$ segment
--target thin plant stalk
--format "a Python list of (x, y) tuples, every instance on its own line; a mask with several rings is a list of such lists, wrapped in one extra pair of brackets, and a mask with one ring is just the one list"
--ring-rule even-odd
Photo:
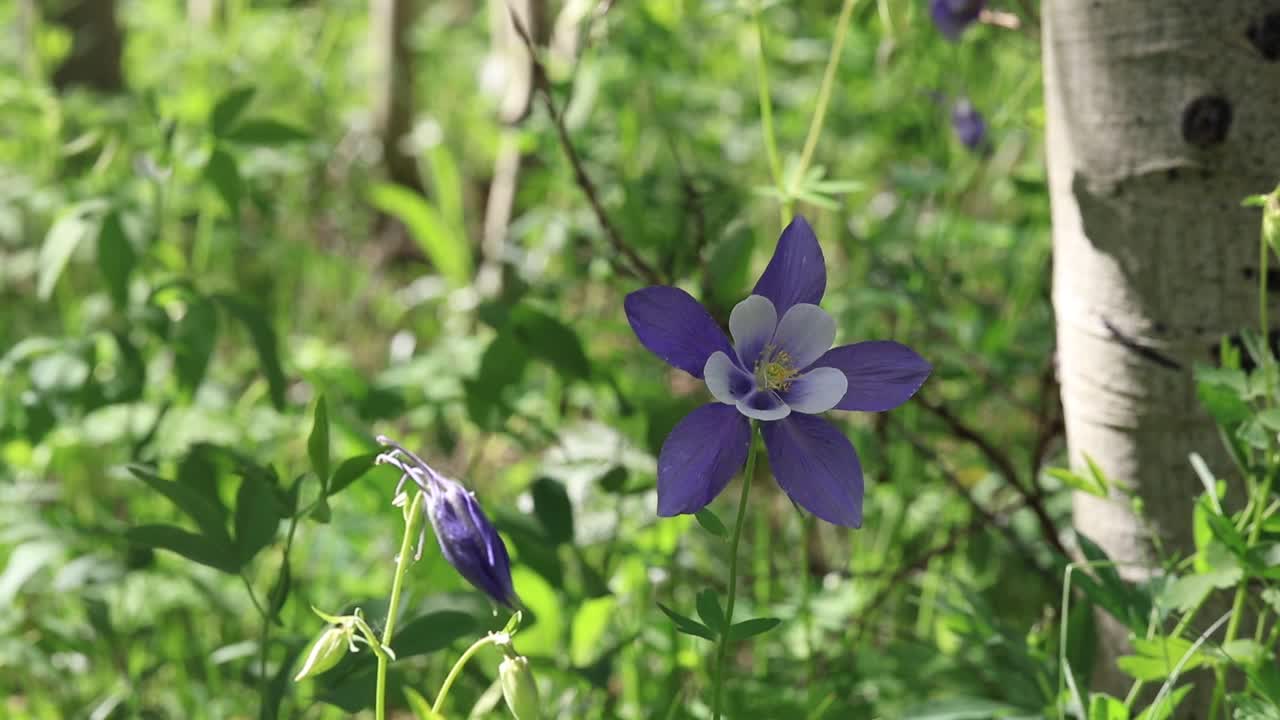
[[(780, 192), (784, 190), (784, 183), (774, 130), (770, 87), (767, 68), (768, 64), (765, 46), (764, 27), (761, 15), (760, 3), (756, 2), (753, 9), (753, 20), (755, 28), (759, 61), (757, 76), (757, 84), (764, 144), (774, 185)], [(784, 203), (779, 209), (781, 226), (785, 227), (788, 221), (788, 209)]]
[[(396, 567), (388, 607), (388, 612), (381, 640), (383, 646), (390, 647), (398, 613), (404, 573), (409, 564), (412, 542), (420, 516), (424, 494), (417, 491), (405, 514), (405, 529), (396, 563)], [(375, 698), (375, 720), (386, 720), (386, 683), (389, 658), (384, 653), (378, 653)]]
[(736, 597), (738, 560), (738, 551), (748, 503), (750, 485), (754, 474), (757, 454), (756, 428), (754, 420), (750, 427), (751, 442), (742, 482), (742, 488), (730, 545), (730, 569), (724, 626), (720, 634), (720, 642), (717, 653), (713, 684), (713, 720), (720, 720), (721, 716), (723, 680)]
[[(798, 183), (802, 181), (811, 161), (825, 121), (825, 116), (832, 92), (834, 82), (851, 16), (856, 0), (844, 0), (838, 20), (832, 46), (822, 80), (817, 101), (800, 159), (792, 176), (793, 183)], [(788, 199), (785, 205), (786, 214), (790, 215), (791, 201)]]
[(443, 709), (445, 699), (455, 680), (470, 659), (484, 646), (494, 642), (495, 635), (488, 635), (474, 642), (459, 658), (449, 672), (437, 694), (436, 699), (432, 707), (432, 715), (439, 716)]

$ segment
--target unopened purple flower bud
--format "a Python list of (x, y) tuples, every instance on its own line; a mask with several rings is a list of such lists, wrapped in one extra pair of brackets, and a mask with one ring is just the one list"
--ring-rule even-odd
[(980, 112), (975, 109), (969, 100), (962, 98), (955, 103), (952, 109), (951, 118), (953, 128), (961, 143), (970, 149), (975, 149), (982, 145), (986, 137), (987, 128), (985, 120)]
[(957, 41), (966, 28), (979, 18), (984, 7), (986, 0), (930, 0), (930, 12), (934, 23), (940, 31), (948, 40)]
[(514, 607), (517, 601), (513, 586), (508, 552), (503, 541), (484, 513), (473, 495), (458, 483), (442, 478), (443, 482), (439, 491), (427, 496), (427, 513), (435, 532), (443, 555), (454, 568), (474, 586), (483, 591), (502, 606)]
[[(474, 495), (458, 482), (445, 477), (426, 464), (420, 457), (388, 438), (380, 437), (379, 442), (391, 448), (390, 452), (379, 455), (378, 462), (392, 465), (402, 472), (401, 485), (410, 480), (426, 495), (423, 510), (433, 529), (444, 557), (463, 577), (498, 603), (508, 607), (515, 607), (518, 603), (512, 580), (509, 555), (502, 539), (481, 508)], [(422, 550), (420, 537), (418, 555)], [(395, 494), (400, 497), (400, 485)]]

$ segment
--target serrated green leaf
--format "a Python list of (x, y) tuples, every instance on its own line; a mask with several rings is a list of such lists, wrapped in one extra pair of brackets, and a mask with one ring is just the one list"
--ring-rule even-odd
[(1104, 694), (1095, 694), (1090, 697), (1088, 716), (1088, 720), (1129, 720), (1130, 715), (1128, 708), (1123, 701)]
[(1137, 716), (1137, 720), (1166, 720), (1172, 716), (1174, 712), (1191, 689), (1193, 685), (1184, 685), (1167, 694), (1161, 702), (1153, 705), (1144, 710)]
[(440, 214), (437, 208), (419, 194), (398, 185), (385, 183), (374, 186), (369, 195), (370, 203), (376, 208), (397, 218), (406, 226), (424, 254), (442, 275), (458, 286), (466, 285), (470, 281), (473, 267), (471, 249), (465, 238), (455, 232)]
[(129, 528), (124, 535), (130, 542), (152, 548), (170, 551), (195, 562), (232, 574), (238, 573), (239, 565), (235, 550), (231, 547), (206, 536), (194, 534), (172, 525), (162, 524), (151, 524)]

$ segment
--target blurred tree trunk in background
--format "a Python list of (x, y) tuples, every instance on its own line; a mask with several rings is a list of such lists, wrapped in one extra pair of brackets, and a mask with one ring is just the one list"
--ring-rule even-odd
[(522, 158), (516, 128), (527, 116), (531, 109), (534, 91), (534, 68), (533, 59), (524, 40), (517, 31), (512, 16), (517, 17), (536, 44), (542, 45), (545, 39), (546, 0), (491, 0), (489, 4), (491, 45), (489, 63), (499, 69), (502, 80), (498, 102), (498, 119), (509, 128), (501, 133), (491, 181), (488, 185), (481, 250), (482, 260), (477, 277), (477, 289), (485, 296), (497, 295), (501, 291), (503, 260)]
[(68, 0), (64, 2), (45, 1), (45, 20), (64, 26), (72, 35), (71, 51), (54, 72), (52, 82), (60, 91), (76, 85), (108, 93), (120, 92), (124, 87), (122, 60), (124, 36), (116, 18), (117, 0)]
[[(1193, 364), (1212, 361), (1221, 337), (1256, 325), (1259, 215), (1239, 205), (1246, 195), (1272, 190), (1280, 176), (1280, 38), (1274, 30), (1280, 23), (1280, 0), (1233, 0), (1172, 4), (1164, 0), (1046, 0), (1043, 7), (1046, 101), (1054, 247), (1054, 297), (1066, 431), (1073, 466), (1088, 453), (1114, 481), (1133, 487), (1151, 523), (1138, 522), (1126, 498), (1103, 499), (1076, 494), (1075, 527), (1101, 545), (1131, 579), (1153, 572), (1152, 531), (1168, 551), (1186, 553), (1192, 546), (1192, 500), (1202, 489), (1188, 462), (1188, 452), (1199, 452), (1221, 476), (1232, 469), (1212, 423), (1197, 401), (1192, 374)], [(1125, 640), (1123, 630), (1107, 628), (1094, 685), (1122, 696), (1128, 684), (1113, 662)], [(1178, 716), (1204, 715), (1186, 704)]]
[(375, 126), (381, 142), (384, 163), (390, 181), (420, 192), (424, 190), (415, 158), (404, 150), (403, 141), (413, 128), (414, 116), (414, 85), (415, 75), (412, 51), (408, 42), (408, 36), (417, 13), (417, 0), (370, 0), (370, 46), (375, 56), (372, 100)]
[(187, 0), (187, 13), (189, 21), (194, 25), (198, 27), (209, 27), (213, 22), (217, 6), (217, 0)]

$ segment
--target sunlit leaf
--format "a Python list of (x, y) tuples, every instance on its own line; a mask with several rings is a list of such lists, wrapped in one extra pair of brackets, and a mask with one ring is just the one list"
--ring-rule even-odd
[(443, 276), (459, 286), (467, 284), (470, 280), (473, 266), (471, 249), (465, 238), (454, 231), (434, 206), (419, 194), (398, 185), (384, 183), (374, 186), (369, 195), (369, 200), (374, 207), (397, 218), (406, 226), (424, 254)]

